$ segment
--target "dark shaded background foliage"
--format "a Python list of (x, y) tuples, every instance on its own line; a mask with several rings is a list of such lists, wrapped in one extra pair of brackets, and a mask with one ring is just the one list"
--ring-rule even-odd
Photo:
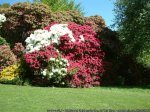
[(116, 25), (118, 29), (117, 34), (118, 34), (118, 38), (121, 42), (122, 44), (122, 48), (120, 54), (119, 66), (120, 66), (118, 74), (120, 82), (124, 85), (150, 85), (150, 59), (150, 29), (149, 25), (150, 21), (150, 1), (148, 0), (116, 0), (115, 7), (116, 18), (115, 19), (115, 25)]

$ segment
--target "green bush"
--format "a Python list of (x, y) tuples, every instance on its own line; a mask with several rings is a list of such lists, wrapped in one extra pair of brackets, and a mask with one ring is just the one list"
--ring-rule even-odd
[(51, 11), (48, 6), (40, 3), (32, 4), (33, 3), (29, 3), (23, 2), (25, 3), (17, 3), (11, 6), (10, 8), (2, 9), (0, 11), (5, 11), (2, 13), (4, 13), (7, 19), (7, 21), (3, 24), (3, 28), (1, 28), (1, 35), (6, 38), (7, 41), (13, 45), (17, 42), (21, 42), (23, 43), (24, 41), (29, 35), (32, 31), (36, 29), (43, 28), (43, 27), (48, 25), (51, 21)]

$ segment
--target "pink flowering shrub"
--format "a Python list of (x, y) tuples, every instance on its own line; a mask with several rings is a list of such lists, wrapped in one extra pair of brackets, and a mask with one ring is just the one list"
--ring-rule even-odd
[[(43, 31), (39, 30), (35, 32), (35, 36), (33, 33), (30, 37), (28, 37), (26, 41), (27, 43), (27, 51), (24, 55), (24, 59), (26, 64), (33, 70), (40, 72), (39, 74), (43, 77), (55, 82), (70, 86), (71, 87), (87, 87), (96, 86), (100, 85), (100, 81), (102, 73), (104, 72), (103, 63), (104, 52), (100, 49), (101, 43), (101, 39), (100, 41), (97, 37), (96, 39), (96, 34), (90, 26), (86, 25), (79, 25), (75, 23), (63, 24), (52, 23), (52, 24), (44, 28)], [(61, 78), (65, 79), (65, 81), (61, 82), (60, 83)], [(61, 72), (63, 72), (62, 75), (61, 77)], [(56, 80), (52, 80), (51, 77), (54, 79)], [(54, 63), (52, 65), (52, 62), (56, 62)], [(42, 38), (41, 42), (40, 38)], [(65, 65), (63, 63), (64, 61)]]
[(39, 50), (41, 51), (33, 51), (35, 52), (25, 54), (24, 57), (25, 61), (29, 66), (32, 70), (40, 70), (38, 69), (43, 68), (47, 66), (48, 60), (52, 57), (57, 57), (57, 53), (58, 54), (55, 50), (53, 46), (54, 45), (49, 45), (51, 46), (45, 47), (46, 48)]
[[(96, 38), (96, 34), (95, 33), (91, 27), (86, 25), (81, 26), (74, 23), (72, 23), (68, 26), (72, 31), (76, 40), (76, 42), (69, 42), (69, 40), (67, 37), (67, 35), (61, 37), (60, 40), (59, 50), (62, 51), (62, 55), (68, 59), (70, 63), (70, 65), (68, 68), (68, 69), (73, 68), (77, 68), (78, 70), (75, 74), (74, 73), (70, 79), (69, 78), (71, 86), (80, 87), (88, 87), (92, 85), (99, 85), (100, 83), (100, 74), (103, 73), (104, 69), (103, 68), (103, 62), (102, 60), (104, 56), (104, 54), (101, 50), (100, 48), (101, 42), (100, 40)], [(84, 40), (79, 39), (81, 34), (84, 38)]]
[(16, 59), (15, 56), (8, 45), (2, 44), (4, 45), (0, 45), (0, 71), (1, 71), (6, 67), (12, 65), (16, 63)]

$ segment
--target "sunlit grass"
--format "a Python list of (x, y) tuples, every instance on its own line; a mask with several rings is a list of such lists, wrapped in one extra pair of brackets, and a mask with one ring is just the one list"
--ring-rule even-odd
[(97, 109), (95, 110), (104, 109), (150, 109), (150, 90), (148, 89), (142, 89), (134, 88), (130, 89), (114, 88), (105, 87), (91, 88), (86, 89), (84, 88), (76, 89), (78, 88), (54, 88), (38, 87), (22, 86), (4, 85), (0, 85), (0, 112), (47, 112), (47, 110), (54, 109)]

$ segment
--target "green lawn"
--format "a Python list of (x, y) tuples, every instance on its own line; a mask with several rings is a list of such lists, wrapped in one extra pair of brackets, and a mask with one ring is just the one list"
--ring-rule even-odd
[(52, 109), (97, 109), (95, 110), (104, 109), (150, 109), (150, 89), (142, 89), (134, 88), (130, 89), (102, 87), (96, 88), (90, 88), (86, 89), (82, 88), (78, 89), (74, 88), (56, 88), (36, 87), (24, 86), (4, 85), (0, 84), (0, 112), (47, 112), (47, 110)]

